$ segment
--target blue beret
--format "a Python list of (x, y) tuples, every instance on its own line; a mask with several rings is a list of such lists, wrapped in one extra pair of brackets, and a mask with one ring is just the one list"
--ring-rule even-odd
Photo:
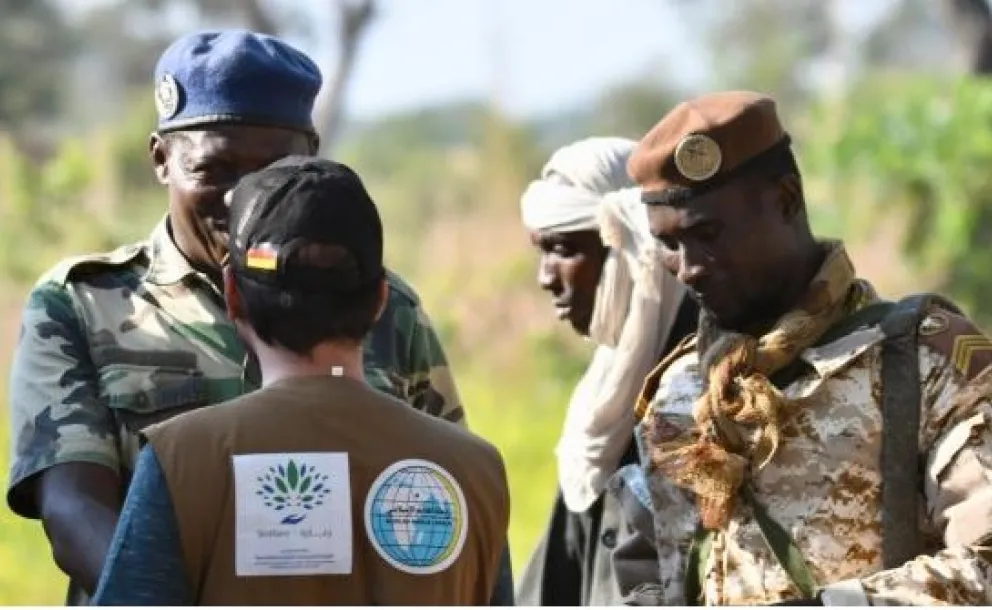
[(313, 131), (312, 114), (315, 99), (321, 87), (322, 79), (319, 69), (309, 57), (277, 38), (242, 30), (224, 30), (194, 33), (178, 39), (164, 51), (155, 68), (155, 101), (158, 112), (158, 131), (172, 131), (219, 123), (241, 123)]

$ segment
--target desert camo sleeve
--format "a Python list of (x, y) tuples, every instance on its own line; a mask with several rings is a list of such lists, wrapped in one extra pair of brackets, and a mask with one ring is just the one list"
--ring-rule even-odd
[(931, 314), (920, 328), (920, 370), (923, 389), (921, 444), (925, 460), (924, 487), (928, 523), (936, 537), (942, 538), (944, 549), (932, 556), (924, 555), (897, 568), (879, 572), (859, 581), (848, 581), (827, 587), (823, 597), (826, 604), (831, 602), (866, 605), (992, 605), (992, 434), (992, 368), (992, 343), (968, 319), (938, 311)]
[(29, 488), (34, 476), (56, 464), (71, 462), (91, 462), (117, 470), (119, 463), (112, 420), (108, 411), (99, 401), (95, 368), (91, 360), (82, 323), (77, 314), (70, 295), (63, 285), (53, 282), (42, 282), (31, 291), (22, 315), (20, 337), (14, 353), (9, 387), (9, 412), (12, 441), (12, 464), (9, 476), (7, 502), (15, 513), (31, 518), (39, 515)]

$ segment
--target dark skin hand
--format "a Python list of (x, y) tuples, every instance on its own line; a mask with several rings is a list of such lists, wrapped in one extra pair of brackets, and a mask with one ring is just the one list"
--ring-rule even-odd
[(777, 180), (757, 177), (743, 177), (699, 196), (682, 205), (649, 205), (648, 213), (651, 232), (662, 243), (662, 265), (690, 288), (691, 294), (723, 329), (760, 335), (799, 300), (822, 263), (825, 252), (812, 236), (808, 223), (799, 178), (791, 174)]
[(531, 243), (542, 253), (539, 264), (538, 281), (540, 287), (551, 294), (558, 317), (569, 321), (575, 331), (584, 336), (588, 334), (594, 306), (597, 287), (608, 251), (596, 231), (556, 232), (531, 233)]
[(58, 566), (90, 595), (96, 588), (117, 522), (123, 501), (122, 483), (118, 474), (110, 468), (94, 464), (78, 462), (55, 465), (40, 476), (35, 489), (43, 527), (52, 547), (53, 558)]
[[(175, 243), (194, 268), (212, 278), (219, 290), (221, 285), (221, 264), (227, 253), (227, 207), (223, 196), (245, 174), (256, 171), (283, 157), (293, 154), (315, 154), (319, 140), (315, 135), (286, 129), (237, 125), (218, 125), (205, 129), (167, 135), (151, 134), (149, 150), (157, 179), (168, 188), (170, 227)], [(35, 487), (37, 506), (57, 564), (77, 584), (90, 594), (95, 590), (123, 503), (124, 490), (120, 477), (112, 470), (102, 466), (84, 463), (67, 463), (54, 466), (40, 475)]]

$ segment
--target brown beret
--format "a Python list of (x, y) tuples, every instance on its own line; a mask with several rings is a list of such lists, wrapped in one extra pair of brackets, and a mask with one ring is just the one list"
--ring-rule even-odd
[(634, 150), (627, 164), (628, 173), (641, 186), (646, 202), (664, 202), (669, 192), (700, 191), (730, 178), (744, 165), (783, 142), (788, 143), (788, 137), (777, 115), (775, 102), (769, 97), (754, 92), (732, 91), (710, 94), (679, 104), (645, 135)]

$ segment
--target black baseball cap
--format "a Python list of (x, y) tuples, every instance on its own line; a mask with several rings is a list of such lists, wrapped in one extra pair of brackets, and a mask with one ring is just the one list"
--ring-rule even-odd
[(383, 279), (383, 228), (377, 208), (357, 174), (344, 164), (312, 156), (289, 156), (242, 178), (230, 194), (230, 215), (229, 262), (237, 277), (271, 288), (286, 297), (345, 297), (369, 288)]

